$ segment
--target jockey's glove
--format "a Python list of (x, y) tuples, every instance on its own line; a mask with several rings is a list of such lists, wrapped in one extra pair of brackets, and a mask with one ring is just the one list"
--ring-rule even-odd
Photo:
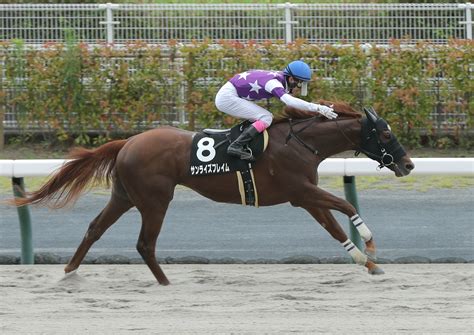
[(322, 115), (329, 119), (334, 119), (338, 117), (338, 114), (334, 112), (333, 108), (318, 104), (310, 104), (312, 105), (311, 108), (312, 111), (317, 112)]

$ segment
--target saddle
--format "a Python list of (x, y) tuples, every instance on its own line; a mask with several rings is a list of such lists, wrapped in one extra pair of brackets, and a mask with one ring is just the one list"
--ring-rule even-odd
[[(242, 133), (244, 129), (251, 125), (251, 121), (245, 121), (229, 129), (222, 130), (210, 129), (205, 129), (201, 132), (196, 133), (193, 137), (191, 148), (190, 166), (189, 173), (193, 176), (203, 176), (236, 172), (241, 193), (243, 204), (258, 206), (258, 198), (255, 191), (254, 180), (252, 168), (255, 162), (244, 161), (236, 157), (231, 156), (227, 154), (227, 147)], [(256, 160), (265, 150), (268, 144), (269, 137), (266, 130), (257, 136), (248, 146)]]

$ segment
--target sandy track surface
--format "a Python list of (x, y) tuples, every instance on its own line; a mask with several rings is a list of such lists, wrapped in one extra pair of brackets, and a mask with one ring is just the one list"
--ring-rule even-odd
[(384, 265), (386, 275), (370, 276), (358, 265), (164, 265), (163, 269), (173, 284), (167, 287), (158, 286), (145, 265), (82, 265), (77, 273), (65, 278), (62, 271), (63, 265), (38, 265), (32, 266), (16, 265), (0, 266), (0, 334), (243, 334), (342, 334), (347, 333), (382, 334), (470, 334), (474, 333), (473, 264), (454, 264)]

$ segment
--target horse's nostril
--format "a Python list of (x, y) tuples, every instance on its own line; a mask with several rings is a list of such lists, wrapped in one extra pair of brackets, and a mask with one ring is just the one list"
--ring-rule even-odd
[(414, 164), (412, 163), (407, 163), (405, 166), (407, 170), (413, 170), (414, 168)]

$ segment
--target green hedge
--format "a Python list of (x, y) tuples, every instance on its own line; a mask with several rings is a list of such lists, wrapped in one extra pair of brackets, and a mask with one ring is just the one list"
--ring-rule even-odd
[[(234, 121), (230, 118), (225, 118), (215, 108), (213, 104), (214, 96), (219, 86), (237, 72), (252, 68), (283, 69), (288, 60), (303, 58), (315, 71), (308, 96), (312, 100), (324, 99), (345, 101), (358, 108), (369, 105), (373, 106), (380, 115), (386, 118), (405, 143), (412, 146), (419, 145), (421, 134), (431, 134), (451, 132), (459, 141), (461, 133), (467, 134), (472, 127), (474, 108), (474, 86), (473, 75), (474, 43), (467, 41), (452, 41), (449, 45), (437, 46), (421, 43), (413, 47), (403, 47), (399, 41), (393, 41), (389, 48), (381, 47), (362, 48), (358, 45), (350, 46), (314, 45), (299, 41), (289, 46), (269, 42), (259, 45), (251, 43), (244, 45), (238, 42), (221, 42), (219, 49), (205, 43), (198, 43), (184, 47), (180, 50), (187, 56), (184, 74), (186, 79), (192, 86), (192, 94), (188, 101), (187, 110), (199, 124), (209, 125), (220, 122), (227, 125)], [(276, 113), (281, 110), (282, 104), (275, 100), (269, 102), (265, 101), (263, 105)], [(216, 78), (216, 84), (196, 85), (197, 79), (207, 77)], [(435, 110), (439, 113), (437, 121), (430, 117)]]
[[(308, 98), (312, 100), (322, 99), (347, 101), (356, 107), (371, 105), (387, 120), (405, 143), (412, 146), (420, 143), (420, 136), (449, 130), (459, 141), (472, 128), (474, 105), (473, 95), (474, 91), (473, 71), (474, 45), (473, 41), (451, 41), (447, 46), (436, 46), (424, 43), (408, 48), (395, 41), (387, 48), (377, 47), (314, 45), (299, 41), (293, 44), (221, 42), (217, 45), (202, 41), (181, 47), (172, 41), (167, 46), (153, 46), (137, 43), (118, 49), (105, 46), (95, 47), (74, 43), (46, 45), (42, 50), (26, 49), (21, 42), (5, 42), (0, 45), (0, 65), (4, 74), (1, 82), (0, 95), (7, 112), (14, 111), (23, 133), (28, 133), (33, 125), (47, 136), (63, 141), (73, 138), (80, 144), (88, 144), (92, 140), (88, 135), (93, 129), (101, 135), (93, 139), (99, 143), (109, 139), (113, 132), (134, 133), (156, 125), (157, 121), (164, 123), (180, 120), (176, 118), (177, 111), (184, 109), (189, 129), (212, 126), (227, 127), (236, 121), (217, 111), (214, 105), (214, 97), (219, 87), (235, 73), (254, 68), (282, 70), (288, 61), (301, 58), (307, 61), (315, 71)], [(275, 99), (261, 102), (275, 113), (282, 109), (282, 104)], [(439, 127), (441, 121), (447, 121), (450, 129)], [(435, 110), (439, 112), (436, 120), (429, 116)]]

